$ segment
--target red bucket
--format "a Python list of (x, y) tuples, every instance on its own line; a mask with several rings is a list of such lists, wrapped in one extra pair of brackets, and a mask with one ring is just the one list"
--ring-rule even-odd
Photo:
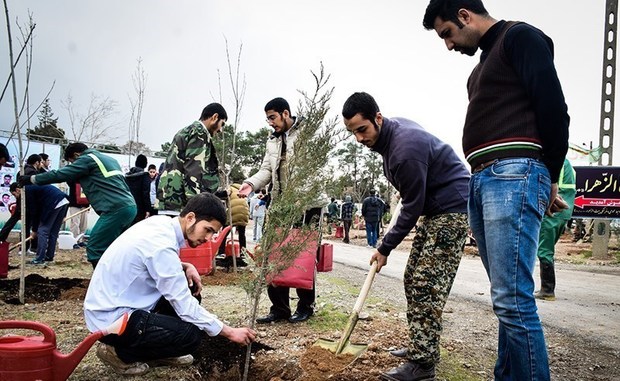
[(344, 230), (343, 226), (338, 226), (336, 227), (335, 238), (340, 238), (344, 237)]
[(9, 242), (0, 242), (0, 278), (7, 278), (8, 274), (8, 266), (9, 260), (8, 262), (9, 250)]
[(240, 247), (238, 241), (234, 241), (234, 246), (232, 240), (228, 240), (225, 247), (225, 254), (227, 257), (233, 255), (233, 250), (234, 252), (236, 257), (239, 258), (240, 256)]
[(186, 247), (180, 249), (180, 258), (181, 262), (187, 262), (193, 264), (197, 270), (200, 275), (206, 275), (211, 273), (213, 268), (213, 257), (212, 242), (207, 242), (195, 248)]

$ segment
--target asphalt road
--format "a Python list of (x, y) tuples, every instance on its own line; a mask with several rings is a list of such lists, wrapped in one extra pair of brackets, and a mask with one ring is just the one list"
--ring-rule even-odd
[[(544, 325), (568, 331), (576, 335), (583, 336), (616, 350), (620, 350), (620, 275), (593, 272), (585, 266), (577, 269), (573, 266), (563, 266), (559, 263), (556, 267), (556, 302), (538, 301), (539, 314)], [(490, 286), (485, 270), (479, 258), (463, 257), (449, 298), (460, 298), (477, 302), (491, 310), (489, 290)], [(334, 244), (334, 261), (345, 265), (367, 270), (369, 266), (368, 262), (373, 250), (369, 248), (345, 244), (340, 241), (322, 240)], [(378, 276), (385, 276), (402, 280), (408, 252), (394, 251), (390, 256), (387, 264)], [(539, 288), (538, 266), (534, 275)], [(379, 277), (375, 282), (380, 281)]]

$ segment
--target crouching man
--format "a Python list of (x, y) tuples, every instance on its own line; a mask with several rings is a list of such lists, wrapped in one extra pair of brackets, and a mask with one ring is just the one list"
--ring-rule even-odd
[(201, 330), (212, 336), (221, 335), (233, 342), (244, 345), (254, 341), (256, 332), (248, 328), (231, 328), (198, 304), (202, 287), (199, 274), (194, 266), (180, 261), (179, 249), (187, 244), (191, 247), (195, 247), (210, 239), (226, 221), (225, 211), (221, 201), (211, 194), (203, 193), (192, 197), (178, 217), (156, 216), (144, 220), (130, 228), (114, 241), (105, 252), (94, 271), (84, 302), (84, 314), (88, 329), (93, 332), (106, 327), (126, 312), (130, 314), (125, 332), (121, 335), (103, 336), (96, 355), (119, 374), (132, 375), (144, 374), (152, 366), (175, 366), (192, 364), (194, 358), (189, 354), (197, 349), (203, 336)]

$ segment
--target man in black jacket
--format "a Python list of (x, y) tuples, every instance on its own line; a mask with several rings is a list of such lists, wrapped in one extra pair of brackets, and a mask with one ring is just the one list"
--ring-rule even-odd
[(376, 248), (378, 238), (379, 224), (384, 212), (384, 204), (382, 200), (376, 196), (376, 191), (373, 189), (369, 190), (370, 195), (363, 200), (362, 207), (362, 215), (365, 221), (367, 239), (368, 247)]
[(129, 172), (125, 174), (125, 179), (137, 206), (137, 214), (132, 224), (132, 225), (148, 217), (151, 209), (150, 194), (151, 181), (149, 175), (145, 170), (147, 166), (147, 157), (141, 154), (137, 156), (135, 163), (135, 167), (132, 167)]

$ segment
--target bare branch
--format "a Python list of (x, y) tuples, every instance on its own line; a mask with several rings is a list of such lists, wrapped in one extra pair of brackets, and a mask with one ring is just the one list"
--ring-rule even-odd
[(109, 122), (109, 119), (115, 114), (116, 110), (117, 102), (108, 97), (102, 97), (91, 93), (90, 103), (85, 114), (76, 111), (77, 107), (74, 103), (71, 94), (68, 94), (66, 99), (60, 102), (69, 115), (70, 127), (74, 140), (81, 141), (98, 142), (96, 143), (109, 142), (119, 137), (112, 133), (117, 128), (117, 123)]
[[(15, 69), (16, 65), (18, 64), (21, 57), (24, 51), (26, 50), (28, 41), (29, 41), (33, 34), (34, 29), (36, 25), (33, 22), (32, 26), (29, 31), (28, 35), (25, 39), (24, 43), (13, 65), (13, 69)], [(3, 88), (2, 92), (0, 96), (0, 102), (1, 102), (9, 85), (12, 78), (13, 72), (13, 70), (11, 70)]]

